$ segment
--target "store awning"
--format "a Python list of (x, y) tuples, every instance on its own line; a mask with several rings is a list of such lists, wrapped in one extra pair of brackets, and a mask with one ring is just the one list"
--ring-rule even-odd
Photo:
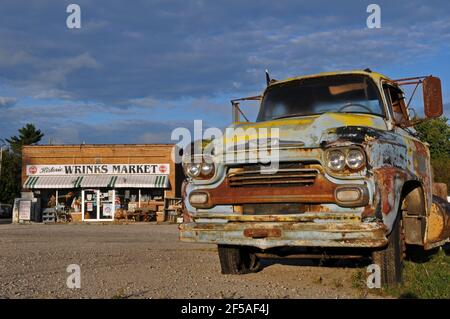
[(169, 179), (168, 175), (120, 175), (115, 178), (113, 186), (115, 188), (129, 188), (127, 187), (134, 188), (169, 188), (170, 186)]
[(114, 177), (115, 176), (107, 175), (86, 175), (88, 176), (83, 176), (81, 177), (80, 186), (78, 187), (85, 188), (112, 188), (111, 186), (111, 182)]
[(166, 188), (170, 187), (169, 179), (168, 175), (115, 175), (90, 175), (86, 176), (38, 176), (28, 177), (23, 186), (26, 189), (61, 189), (84, 188)]
[(23, 186), (23, 188), (28, 189), (67, 189), (76, 188), (76, 184), (80, 177), (76, 176), (34, 176), (32, 177), (28, 177)]

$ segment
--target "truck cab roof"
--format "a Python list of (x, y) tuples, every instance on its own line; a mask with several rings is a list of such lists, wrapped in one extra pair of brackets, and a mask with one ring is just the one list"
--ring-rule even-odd
[(328, 72), (316, 73), (318, 74), (305, 75), (294, 77), (289, 78), (282, 80), (273, 81), (268, 87), (274, 86), (283, 83), (305, 79), (321, 77), (341, 75), (354, 74), (366, 75), (370, 77), (375, 81), (377, 82), (381, 79), (392, 81), (390, 78), (382, 74), (375, 72), (371, 71), (367, 69), (368, 70), (356, 70), (342, 71)]

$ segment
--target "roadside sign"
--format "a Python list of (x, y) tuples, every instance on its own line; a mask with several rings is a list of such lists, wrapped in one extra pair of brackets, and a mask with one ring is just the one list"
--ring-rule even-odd
[(29, 221), (31, 218), (31, 201), (29, 200), (21, 200), (19, 203), (19, 220), (25, 220)]

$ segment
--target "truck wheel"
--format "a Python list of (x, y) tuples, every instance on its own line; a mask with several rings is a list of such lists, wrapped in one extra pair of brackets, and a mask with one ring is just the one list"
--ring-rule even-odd
[(372, 262), (380, 266), (381, 276), (381, 285), (388, 286), (396, 286), (402, 282), (403, 262), (405, 250), (405, 246), (402, 222), (399, 215), (388, 238), (388, 245), (381, 250), (377, 250), (372, 253)]
[(446, 243), (443, 247), (444, 253), (447, 255), (445, 256), (450, 256), (450, 243)]
[(218, 245), (218, 251), (222, 274), (243, 274), (257, 272), (262, 269), (261, 267), (259, 259), (254, 252), (252, 252), (249, 248), (240, 246), (222, 245)]

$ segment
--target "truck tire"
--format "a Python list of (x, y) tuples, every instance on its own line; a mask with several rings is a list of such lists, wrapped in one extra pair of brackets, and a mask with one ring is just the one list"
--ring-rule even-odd
[(450, 256), (450, 243), (446, 243), (443, 247), (443, 250), (446, 256)]
[(388, 242), (387, 246), (380, 250), (373, 251), (372, 256), (372, 262), (380, 267), (381, 275), (381, 285), (391, 287), (396, 286), (402, 282), (403, 268), (403, 263), (405, 248), (404, 236), (401, 218), (399, 213), (395, 222), (392, 230), (388, 238)]
[(262, 269), (261, 267), (259, 259), (254, 252), (252, 252), (250, 248), (246, 247), (239, 246), (225, 245), (218, 245), (218, 252), (221, 268), (221, 274), (243, 274), (257, 272)]

